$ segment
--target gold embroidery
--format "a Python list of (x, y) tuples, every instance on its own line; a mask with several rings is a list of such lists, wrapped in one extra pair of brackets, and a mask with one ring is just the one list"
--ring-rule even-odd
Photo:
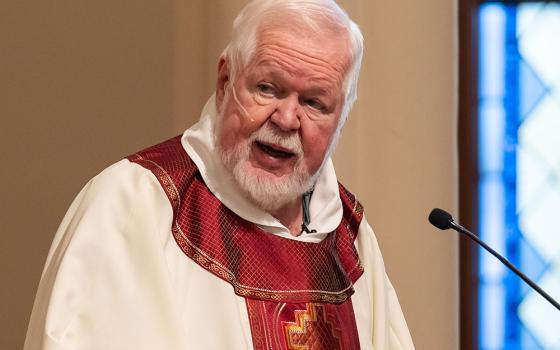
[(288, 350), (334, 350), (341, 349), (340, 331), (328, 316), (324, 305), (309, 303), (306, 310), (295, 310), (295, 322), (283, 322)]

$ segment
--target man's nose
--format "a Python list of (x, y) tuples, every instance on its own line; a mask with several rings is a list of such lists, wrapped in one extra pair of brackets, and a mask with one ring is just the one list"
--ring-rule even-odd
[(291, 131), (299, 129), (300, 125), (299, 110), (299, 101), (297, 96), (288, 95), (278, 101), (276, 108), (273, 113), (270, 119), (277, 127), (284, 131)]

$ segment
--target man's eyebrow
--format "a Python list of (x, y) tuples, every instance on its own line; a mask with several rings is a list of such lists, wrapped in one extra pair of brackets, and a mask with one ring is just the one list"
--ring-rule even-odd
[(255, 74), (265, 75), (269, 76), (273, 78), (283, 79), (287, 79), (290, 75), (284, 70), (280, 68), (278, 64), (272, 64), (265, 61), (261, 62), (259, 62), (259, 65), (256, 70)]
[(310, 93), (317, 95), (330, 95), (333, 93), (334, 89), (329, 87), (328, 88), (321, 86), (312, 86), (307, 89)]
[[(264, 58), (263, 60), (258, 62), (257, 68), (250, 75), (253, 79), (257, 79), (257, 77), (263, 77), (278, 80), (281, 84), (290, 79), (290, 74), (271, 61)], [(305, 92), (311, 95), (325, 96), (329, 97), (336, 94), (336, 87), (332, 86), (324, 77), (311, 77), (309, 85), (305, 90)]]

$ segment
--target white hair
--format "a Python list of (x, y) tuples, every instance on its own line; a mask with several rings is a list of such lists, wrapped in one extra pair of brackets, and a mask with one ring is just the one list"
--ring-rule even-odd
[(230, 82), (234, 82), (239, 72), (250, 63), (255, 51), (258, 38), (257, 34), (262, 24), (277, 23), (276, 27), (282, 23), (291, 29), (312, 31), (321, 34), (328, 30), (341, 29), (346, 32), (350, 46), (348, 56), (350, 64), (346, 73), (343, 85), (345, 96), (339, 124), (335, 136), (338, 135), (357, 97), (357, 84), (363, 53), (363, 37), (359, 28), (350, 18), (347, 13), (332, 0), (252, 0), (243, 8), (234, 21), (233, 25), (232, 38), (222, 55), (228, 61)]

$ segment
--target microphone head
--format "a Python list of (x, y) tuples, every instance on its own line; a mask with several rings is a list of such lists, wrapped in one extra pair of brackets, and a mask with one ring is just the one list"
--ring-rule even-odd
[(429, 215), (429, 222), (436, 227), (442, 230), (445, 230), (450, 228), (453, 221), (453, 218), (449, 213), (444, 210), (438, 208), (434, 208)]

